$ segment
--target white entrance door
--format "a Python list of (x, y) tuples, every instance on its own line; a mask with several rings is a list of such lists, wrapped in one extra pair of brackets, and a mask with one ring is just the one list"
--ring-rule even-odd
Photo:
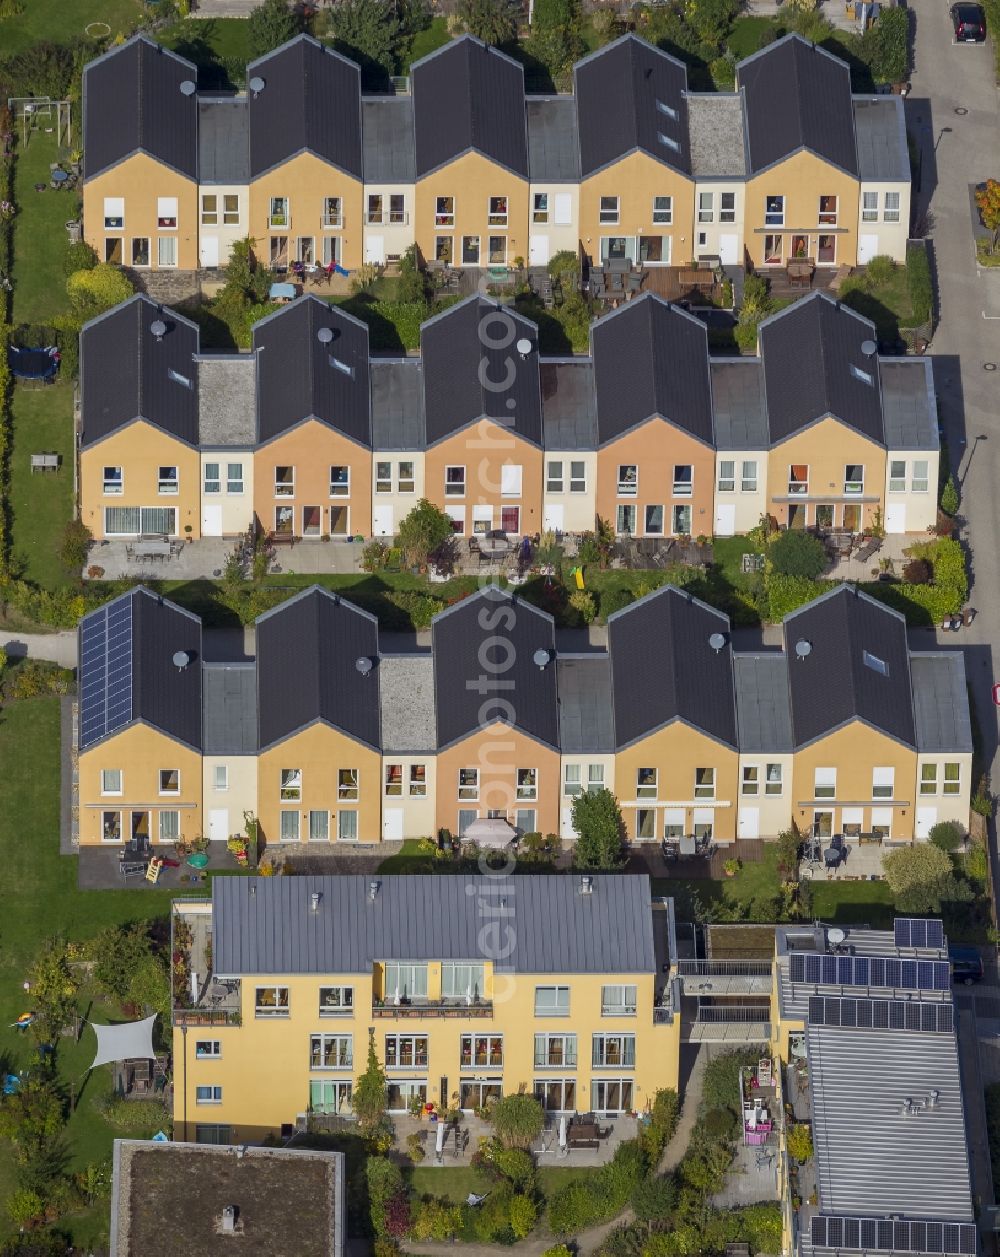
[(561, 504), (549, 504), (544, 506), (543, 515), (543, 531), (550, 531), (561, 532), (564, 527), (564, 506)]
[(546, 235), (531, 235), (529, 239), (529, 266), (543, 266), (548, 264), (550, 254), (549, 239)]
[(734, 234), (719, 234), (719, 253), (720, 263), (725, 266), (729, 265), (734, 266), (738, 264), (738, 236)]
[(572, 824), (572, 807), (564, 807), (561, 811), (561, 836), (564, 841), (573, 841), (577, 836)]
[(200, 242), (200, 265), (204, 268), (214, 268), (219, 266), (219, 238), (214, 236), (202, 236)]
[(372, 263), (380, 265), (385, 263), (385, 247), (384, 236), (367, 236), (365, 242), (365, 262)]
[(404, 813), (402, 808), (385, 808), (383, 812), (383, 840), (390, 841), (401, 841), (403, 837), (404, 824), (403, 826)]
[(861, 265), (867, 264), (878, 252), (878, 234), (862, 234), (859, 236), (858, 253), (858, 264)]
[(372, 508), (373, 536), (394, 536), (394, 515), (392, 505), (377, 505)]
[(916, 812), (915, 835), (917, 839), (928, 839), (931, 828), (937, 823), (937, 807), (917, 807)]
[(733, 536), (735, 532), (735, 503), (716, 503), (714, 533), (718, 536)]
[(885, 529), (887, 533), (904, 533), (906, 529), (906, 502), (887, 503), (885, 515)]
[(759, 837), (759, 809), (755, 807), (745, 807), (740, 809), (738, 819), (738, 837), (742, 839), (755, 839)]
[(215, 841), (225, 841), (229, 838), (228, 809), (209, 809), (209, 839)]
[(206, 537), (221, 537), (223, 533), (222, 504), (204, 504), (202, 510), (201, 534)]

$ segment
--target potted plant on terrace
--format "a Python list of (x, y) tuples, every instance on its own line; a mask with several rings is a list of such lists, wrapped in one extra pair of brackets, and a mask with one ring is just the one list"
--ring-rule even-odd
[(249, 842), (248, 838), (242, 835), (234, 835), (227, 840), (227, 848), (234, 856), (239, 865), (246, 865), (248, 862), (248, 856)]

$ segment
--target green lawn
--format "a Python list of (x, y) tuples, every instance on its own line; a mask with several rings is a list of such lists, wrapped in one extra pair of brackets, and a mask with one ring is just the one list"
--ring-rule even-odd
[[(470, 1193), (480, 1194), (489, 1187), (481, 1172), (469, 1167), (438, 1167), (416, 1166), (405, 1171), (410, 1189), (418, 1197), (427, 1195), (455, 1204), (463, 1203)], [(587, 1178), (594, 1173), (594, 1169), (580, 1168), (544, 1167), (537, 1171), (537, 1183), (542, 1194), (547, 1200), (557, 1191), (575, 1181)]]
[[(13, 1069), (29, 1067), (33, 1053), (31, 1040), (10, 1028), (17, 1016), (29, 1007), (21, 986), (33, 957), (46, 939), (61, 932), (73, 939), (90, 938), (107, 925), (167, 915), (171, 891), (143, 890), (84, 892), (77, 890), (77, 859), (59, 855), (59, 699), (45, 698), (9, 704), (0, 711), (0, 763), (4, 768), (0, 790), (0, 923), (0, 1057)], [(109, 1087), (110, 1069), (102, 1068), (89, 1081), (67, 1128), (73, 1169), (110, 1155), (113, 1134), (93, 1105)], [(95, 1040), (86, 1029), (79, 1044), (62, 1039), (59, 1046), (59, 1072), (65, 1083), (79, 1089)], [(97, 1238), (108, 1214), (106, 1202), (87, 1214), (66, 1220), (78, 1242), (86, 1244)], [(0, 1146), (0, 1200), (8, 1195), (13, 1181), (8, 1148)]]
[[(62, 381), (46, 388), (32, 388), (19, 383), (15, 387), (13, 406), (13, 451), (10, 468), (11, 482), (10, 503), (14, 559), (23, 565), (26, 578), (50, 589), (68, 581), (59, 559), (58, 546), (63, 530), (72, 515), (73, 481), (72, 383)], [(63, 457), (59, 472), (30, 472), (30, 455), (43, 452), (58, 452)]]
[(889, 279), (883, 284), (872, 284), (866, 276), (848, 279), (843, 286), (840, 295), (843, 302), (874, 322), (879, 341), (890, 343), (899, 340), (900, 328), (908, 328), (914, 325), (913, 311), (909, 293), (906, 265), (897, 265)]
[(27, 0), (18, 16), (0, 21), (0, 45), (5, 55), (11, 55), (45, 41), (67, 43), (85, 35), (85, 27), (92, 22), (105, 22), (110, 28), (112, 35), (121, 33), (127, 36), (149, 10), (137, 0), (71, 0), (70, 4), (62, 0)]
[(769, 32), (776, 32), (777, 24), (773, 18), (758, 16), (745, 16), (736, 21), (728, 38), (728, 50), (738, 62), (758, 51), (762, 47), (761, 40)]
[(157, 34), (158, 41), (194, 63), (199, 69), (199, 86), (203, 89), (235, 88), (244, 86), (245, 66), (252, 58), (249, 40), (249, 24), (245, 19), (233, 18), (196, 19), (180, 21)]
[(435, 17), (428, 27), (414, 35), (405, 64), (401, 68), (401, 74), (409, 74), (412, 64), (450, 42), (451, 37), (448, 32), (446, 17)]
[[(27, 146), (19, 149), (15, 167), (15, 195), (18, 209), (14, 234), (14, 323), (43, 323), (68, 309), (64, 260), (67, 242), (66, 221), (79, 218), (79, 201), (74, 191), (56, 191), (48, 186), (50, 163), (66, 158), (67, 152), (58, 148), (54, 136), (36, 132), (31, 137)], [(45, 183), (45, 190), (39, 193), (34, 190), (35, 183)]]

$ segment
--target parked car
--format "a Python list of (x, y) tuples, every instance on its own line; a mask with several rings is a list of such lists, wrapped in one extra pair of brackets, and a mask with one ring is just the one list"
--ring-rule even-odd
[(981, 981), (984, 975), (984, 968), (982, 958), (977, 948), (970, 946), (951, 945), (949, 949), (949, 958), (951, 962), (953, 982), (960, 982), (966, 986)]
[(980, 43), (986, 40), (986, 19), (984, 10), (980, 4), (959, 3), (952, 6), (950, 10), (956, 42), (965, 42)]

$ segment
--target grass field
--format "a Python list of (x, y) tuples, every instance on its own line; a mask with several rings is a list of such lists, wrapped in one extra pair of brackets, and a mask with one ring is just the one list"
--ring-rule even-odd
[(149, 11), (137, 0), (60, 0), (27, 0), (20, 15), (0, 21), (0, 44), (6, 57), (44, 41), (65, 44), (86, 36), (85, 26), (93, 22), (103, 22), (109, 26), (112, 35), (131, 33), (139, 21)]
[[(66, 221), (79, 218), (79, 199), (74, 191), (57, 191), (48, 186), (50, 163), (67, 158), (67, 152), (58, 148), (54, 135), (35, 132), (26, 147), (19, 148), (15, 169), (15, 193), (18, 209), (14, 233), (13, 301), (15, 323), (44, 323), (67, 309), (66, 278), (63, 265), (67, 242)], [(45, 183), (44, 192), (35, 192), (35, 183)]]
[[(16, 384), (13, 405), (13, 451), (10, 468), (13, 557), (23, 568), (26, 578), (50, 590), (67, 582), (67, 576), (59, 560), (58, 547), (64, 528), (72, 515), (73, 487), (72, 383), (62, 381), (46, 388), (29, 388), (22, 384)], [(63, 457), (59, 472), (31, 472), (31, 453), (58, 452)]]

